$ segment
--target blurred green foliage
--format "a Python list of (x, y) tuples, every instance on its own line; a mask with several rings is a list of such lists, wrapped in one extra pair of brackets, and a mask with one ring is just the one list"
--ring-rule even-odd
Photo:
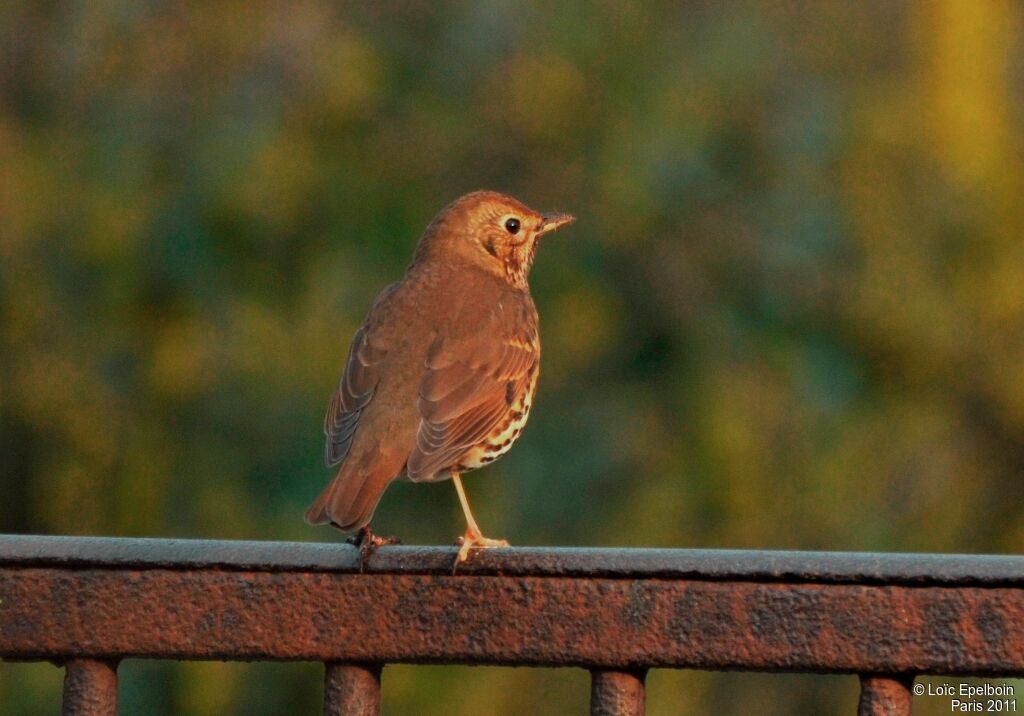
[[(915, 0), (903, 3), (648, 2), (271, 3), (224, 0), (198, 4), (104, 1), (0, 5), (0, 531), (330, 541), (340, 535), (303, 525), (300, 514), (330, 475), (321, 466), (321, 417), (353, 333), (378, 290), (402, 272), (420, 231), (443, 204), (481, 186), (510, 192), (537, 208), (573, 211), (580, 221), (544, 244), (532, 277), (545, 351), (538, 403), (525, 436), (504, 461), (471, 477), (468, 488), (484, 529), (515, 544), (624, 545), (984, 552), (1024, 551), (1024, 131), (1022, 6), (1012, 0)], [(122, 668), (123, 713), (254, 714), (317, 713), (320, 689), (318, 665), (127, 663)], [(580, 713), (588, 696), (584, 672), (394, 666), (385, 673), (387, 713)], [(782, 714), (850, 712), (856, 679), (660, 672), (651, 677), (651, 713)], [(453, 490), (445, 485), (392, 487), (374, 524), (411, 542), (449, 543), (463, 528)], [(54, 713), (61, 672), (48, 665), (0, 668), (0, 705), (5, 714)]]

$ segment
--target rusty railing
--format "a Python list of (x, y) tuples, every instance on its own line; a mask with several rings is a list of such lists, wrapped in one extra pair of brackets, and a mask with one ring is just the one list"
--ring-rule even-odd
[(116, 713), (117, 663), (122, 658), (233, 660), (305, 660), (325, 662), (324, 714), (370, 714), (379, 712), (381, 667), (392, 662), (582, 667), (592, 672), (591, 710), (596, 714), (641, 714), (644, 708), (644, 678), (649, 667), (860, 674), (860, 714), (909, 714), (914, 678), (919, 675), (1024, 676), (1024, 557), (634, 549), (512, 549), (477, 552), (453, 574), (454, 548), (383, 546), (365, 559), (349, 545), (137, 539), (0, 536), (0, 658), (52, 661), (65, 665), (64, 713), (90, 716)]

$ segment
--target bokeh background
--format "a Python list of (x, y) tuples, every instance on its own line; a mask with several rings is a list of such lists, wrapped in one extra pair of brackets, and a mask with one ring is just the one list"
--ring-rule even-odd
[[(913, 0), (906, 2), (467, 2), (282, 3), (222, 0), (202, 3), (102, 1), (0, 2), (0, 532), (339, 541), (340, 534), (305, 526), (300, 515), (323, 484), (321, 419), (352, 335), (379, 288), (401, 275), (420, 232), (437, 210), (465, 191), (484, 187), (510, 192), (537, 208), (572, 211), (579, 223), (543, 243), (532, 278), (544, 343), (543, 378), (529, 428), (508, 458), (468, 478), (468, 491), (484, 529), (523, 545), (608, 545), (1021, 553), (1024, 549), (1024, 12), (1015, 0)], [(319, 665), (128, 662), (121, 667), (123, 714), (318, 714)], [(385, 671), (385, 712), (394, 714), (581, 713), (589, 685), (584, 671), (394, 666)], [(650, 676), (650, 713), (783, 714), (850, 713), (856, 698), (856, 678), (658, 671)], [(391, 488), (374, 525), (414, 543), (449, 543), (464, 527), (453, 489), (445, 484)], [(61, 672), (48, 664), (0, 667), (0, 712), (25, 715), (57, 713)], [(948, 712), (948, 704), (917, 700), (921, 713)]]

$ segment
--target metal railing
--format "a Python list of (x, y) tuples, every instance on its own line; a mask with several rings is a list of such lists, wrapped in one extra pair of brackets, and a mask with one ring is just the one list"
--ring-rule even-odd
[(371, 714), (379, 712), (381, 667), (394, 662), (583, 667), (592, 671), (592, 714), (643, 714), (645, 673), (650, 667), (860, 674), (859, 714), (909, 714), (914, 678), (920, 675), (1024, 676), (1024, 557), (695, 550), (523, 548), (477, 551), (453, 573), (455, 548), (383, 546), (365, 558), (349, 545), (139, 539), (0, 536), (0, 658), (54, 661), (65, 665), (64, 714), (116, 714), (117, 662), (125, 658), (322, 661), (325, 665), (324, 714)]

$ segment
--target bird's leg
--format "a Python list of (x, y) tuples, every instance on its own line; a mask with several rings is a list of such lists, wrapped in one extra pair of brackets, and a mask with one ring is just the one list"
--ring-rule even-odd
[(506, 547), (510, 545), (506, 540), (485, 538), (477, 524), (471, 511), (459, 474), (452, 472), (452, 479), (467, 521), (467, 529), (465, 535), (458, 540), (460, 547), (458, 554), (457, 563), (465, 562), (472, 547)]

